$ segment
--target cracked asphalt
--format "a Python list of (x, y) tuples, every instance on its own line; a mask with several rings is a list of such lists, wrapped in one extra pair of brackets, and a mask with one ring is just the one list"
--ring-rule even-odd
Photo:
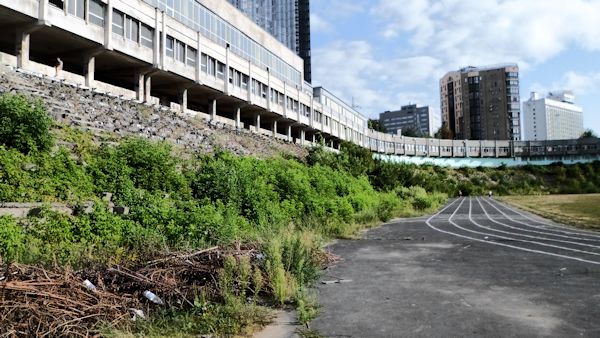
[(558, 224), (488, 198), (478, 197), (464, 197), (451, 200), (439, 213), (428, 217), (395, 220), (381, 227), (367, 232), (361, 240), (337, 242), (329, 248), (344, 260), (323, 272), (322, 281), (329, 282), (344, 279), (345, 283), (318, 284), (321, 312), (310, 326), (326, 337), (600, 337), (600, 233), (585, 231)]

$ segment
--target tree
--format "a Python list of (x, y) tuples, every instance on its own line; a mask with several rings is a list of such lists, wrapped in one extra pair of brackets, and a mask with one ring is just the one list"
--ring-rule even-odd
[(579, 138), (581, 139), (590, 138), (598, 138), (598, 137), (592, 129), (588, 129), (584, 131)]
[(438, 139), (451, 139), (453, 138), (452, 133), (448, 127), (444, 124), (438, 129), (439, 130), (435, 132), (434, 137)]
[(387, 132), (386, 128), (382, 125), (380, 121), (376, 119), (369, 119), (368, 122), (368, 127), (373, 130), (385, 133)]
[(416, 128), (414, 127), (408, 127), (402, 129), (402, 135), (408, 137), (428, 137), (425, 134)]
[(0, 145), (16, 149), (21, 152), (27, 154), (34, 150), (43, 151), (49, 151), (53, 145), (53, 138), (50, 132), (52, 121), (41, 100), (32, 101), (28, 100), (25, 96), (6, 93), (0, 96)]

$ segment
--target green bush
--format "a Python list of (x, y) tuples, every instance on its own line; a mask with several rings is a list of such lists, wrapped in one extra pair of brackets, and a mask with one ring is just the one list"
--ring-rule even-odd
[(25, 154), (35, 150), (42, 151), (49, 151), (53, 145), (53, 138), (50, 132), (50, 128), (52, 125), (52, 120), (46, 111), (41, 100), (31, 101), (24, 96), (5, 93), (0, 96), (0, 144), (9, 148), (13, 148)]
[(0, 262), (6, 262), (19, 261), (22, 257), (23, 252), (26, 249), (25, 236), (22, 229), (12, 217), (0, 216)]

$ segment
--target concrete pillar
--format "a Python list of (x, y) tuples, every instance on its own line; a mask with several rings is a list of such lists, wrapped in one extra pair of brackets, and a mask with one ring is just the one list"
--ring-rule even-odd
[(260, 133), (261, 123), (261, 118), (260, 114), (256, 114), (254, 117), (254, 119), (255, 129), (257, 133)]
[(47, 24), (47, 19), (48, 7), (49, 1), (47, 0), (40, 0), (39, 3), (38, 19), (40, 24), (45, 25)]
[(267, 67), (267, 110), (270, 111), (274, 111), (270, 108), (272, 107), (272, 101), (271, 103), (272, 98), (271, 87), (271, 78), (270, 69), (271, 68)]
[(290, 124), (287, 128), (287, 138), (288, 142), (292, 142), (293, 138), (292, 137), (292, 127)]
[(154, 32), (153, 51), (153, 66), (159, 68), (161, 63), (161, 50), (160, 25), (161, 11), (156, 7), (155, 12)]
[(229, 43), (226, 44), (225, 55), (225, 66), (224, 79), (225, 83), (224, 88), (224, 93), (229, 96), (230, 86), (229, 79), (231, 74), (230, 73), (230, 65), (229, 59), (230, 47)]
[(104, 38), (104, 46), (107, 50), (111, 50), (113, 49), (112, 44), (112, 33), (113, 13), (113, 9), (112, 0), (107, 0), (106, 10), (105, 15)]
[(484, 157), (484, 153), (483, 149), (482, 144), (483, 143), (481, 139), (479, 142), (479, 147), (480, 157), (482, 158)]
[(300, 132), (300, 144), (303, 145), (305, 144), (305, 130), (302, 129)]
[(187, 110), (188, 100), (188, 89), (184, 89), (181, 91), (180, 98), (180, 103), (179, 101), (181, 108), (181, 113), (183, 113), (185, 114)]
[(161, 13), (162, 29), (162, 34), (160, 44), (161, 46), (160, 51), (161, 49), (160, 58), (160, 69), (164, 70), (165, 68), (166, 52), (166, 24), (167, 16), (164, 11)]
[(95, 69), (95, 61), (96, 57), (94, 56), (88, 56), (84, 62), (85, 85), (86, 87), (92, 88), (94, 83)]
[(237, 129), (241, 129), (241, 107), (239, 107), (236, 109), (235, 116), (235, 125)]
[(200, 31), (198, 31), (197, 36), (197, 44), (196, 48), (197, 50), (196, 61), (195, 78), (195, 82), (200, 84), (201, 82), (201, 39), (201, 35)]
[(499, 149), (497, 144), (497, 140), (494, 140), (494, 141), (495, 157), (498, 158), (499, 156)]
[(145, 75), (144, 78), (144, 96), (143, 101), (146, 102), (150, 102), (151, 100), (151, 80), (152, 76), (150, 75)]
[(275, 137), (277, 132), (277, 120), (273, 120), (272, 129), (272, 136)]
[(287, 90), (287, 86), (285, 81), (283, 84), (284, 88), (283, 93), (284, 97), (283, 110), (283, 116), (286, 117), (287, 117), (287, 105), (288, 101)]
[(312, 137), (312, 142), (315, 143), (316, 143), (316, 134), (313, 134)]
[(26, 31), (18, 32), (16, 38), (16, 50), (17, 64), (17, 68), (26, 68), (28, 64), (29, 60), (30, 42), (31, 33)]
[(213, 99), (210, 104), (210, 119), (211, 121), (215, 121), (216, 120), (217, 112), (217, 100), (215, 99)]
[(144, 75), (145, 74), (137, 72), (135, 76), (135, 83), (136, 99), (139, 101), (143, 101), (144, 97)]

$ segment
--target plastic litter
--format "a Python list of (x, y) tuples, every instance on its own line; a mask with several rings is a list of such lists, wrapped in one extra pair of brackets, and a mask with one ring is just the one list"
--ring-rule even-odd
[(160, 305), (164, 305), (164, 301), (152, 292), (148, 290), (147, 290), (143, 292), (143, 294), (147, 299), (156, 304)]
[(87, 279), (83, 281), (83, 285), (89, 290), (91, 291), (95, 291), (97, 290), (96, 286)]

